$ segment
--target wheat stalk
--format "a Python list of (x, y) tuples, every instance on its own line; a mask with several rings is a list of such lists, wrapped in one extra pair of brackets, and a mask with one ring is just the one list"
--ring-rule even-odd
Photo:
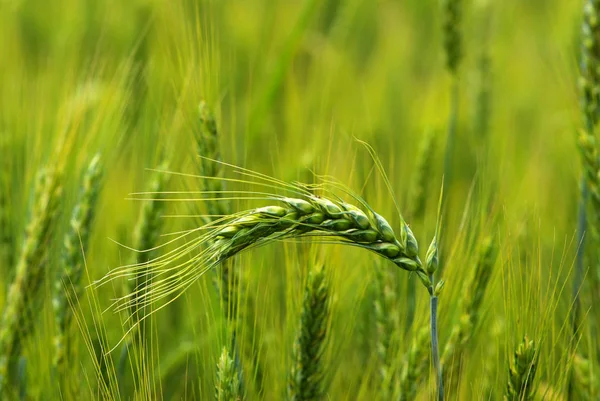
[(218, 401), (238, 401), (242, 400), (240, 383), (235, 363), (226, 347), (224, 347), (217, 365), (217, 374), (215, 386), (215, 399)]
[(102, 174), (102, 167), (100, 163), (100, 156), (96, 155), (90, 163), (84, 177), (82, 186), (78, 201), (74, 209), (69, 223), (70, 229), (65, 236), (61, 261), (61, 268), (54, 282), (53, 306), (55, 314), (56, 333), (54, 341), (55, 350), (53, 364), (55, 368), (63, 378), (65, 373), (67, 358), (69, 351), (68, 347), (72, 340), (68, 336), (72, 315), (71, 307), (78, 299), (82, 290), (80, 282), (84, 266), (84, 253), (87, 249), (95, 213), (95, 209), (100, 187), (100, 182)]
[(37, 177), (35, 191), (34, 202), (32, 206), (31, 219), (26, 230), (26, 234), (16, 268), (16, 274), (13, 282), (10, 286), (0, 327), (0, 395), (15, 385), (15, 362), (21, 351), (21, 345), (30, 333), (33, 325), (33, 316), (29, 313), (35, 310), (35, 304), (44, 276), (47, 259), (47, 251), (54, 222), (58, 212), (58, 203), (62, 190), (60, 183), (60, 176), (57, 172), (47, 169), (42, 169)]
[(504, 398), (505, 401), (528, 401), (533, 399), (534, 393), (534, 380), (536, 372), (538, 356), (534, 340), (529, 340), (526, 335), (515, 351), (509, 369), (508, 382)]
[(292, 365), (288, 387), (288, 400), (298, 401), (321, 400), (325, 393), (323, 380), (324, 372), (322, 360), (328, 333), (329, 309), (329, 286), (323, 265), (318, 265), (309, 272), (303, 301), (299, 328), (293, 349)]

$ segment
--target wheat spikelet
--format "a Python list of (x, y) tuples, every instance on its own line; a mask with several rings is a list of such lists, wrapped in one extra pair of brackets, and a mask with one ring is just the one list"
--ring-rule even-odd
[(324, 370), (322, 359), (327, 337), (329, 314), (329, 288), (325, 271), (322, 265), (318, 265), (309, 272), (307, 283), (304, 295), (299, 328), (293, 349), (292, 364), (288, 388), (288, 400), (297, 401), (319, 400), (323, 398), (325, 392), (323, 380)]
[(235, 367), (235, 363), (226, 347), (224, 347), (217, 365), (217, 373), (215, 387), (215, 399), (218, 401), (238, 401), (242, 400), (241, 393), (241, 388), (237, 371)]
[(15, 372), (15, 359), (19, 356), (22, 342), (30, 333), (32, 325), (32, 317), (29, 313), (29, 308), (35, 308), (36, 295), (43, 280), (46, 264), (48, 244), (53, 226), (58, 210), (58, 202), (61, 193), (60, 176), (54, 171), (47, 169), (42, 169), (38, 175), (36, 183), (34, 202), (32, 206), (31, 217), (27, 227), (24, 241), (16, 268), (16, 274), (13, 282), (10, 287), (0, 328), (0, 394), (14, 385), (13, 381)]
[(504, 398), (505, 401), (528, 401), (533, 399), (534, 395), (534, 380), (536, 372), (538, 355), (536, 349), (535, 342), (528, 339), (526, 335), (515, 351), (509, 369), (508, 382)]
[(81, 293), (82, 289), (80, 282), (84, 266), (83, 252), (87, 249), (95, 213), (95, 209), (100, 187), (100, 182), (102, 174), (102, 168), (99, 155), (96, 155), (90, 163), (84, 177), (78, 201), (73, 211), (70, 222), (70, 229), (65, 236), (62, 253), (61, 264), (61, 269), (54, 282), (53, 308), (55, 313), (56, 333), (54, 342), (55, 348), (53, 365), (62, 377), (65, 373), (68, 351), (67, 347), (70, 342), (68, 335), (70, 325), (72, 318), (71, 304), (77, 301)]

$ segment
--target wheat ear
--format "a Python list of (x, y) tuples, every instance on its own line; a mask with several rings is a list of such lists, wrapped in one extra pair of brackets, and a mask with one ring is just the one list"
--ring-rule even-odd
[(60, 264), (61, 268), (56, 277), (54, 283), (53, 307), (55, 315), (56, 334), (54, 341), (55, 348), (53, 364), (54, 368), (62, 377), (65, 373), (67, 358), (69, 352), (68, 345), (73, 341), (68, 336), (73, 313), (71, 309), (73, 304), (76, 303), (82, 291), (81, 280), (84, 268), (84, 253), (87, 249), (95, 213), (96, 204), (99, 192), (102, 173), (102, 168), (99, 155), (96, 155), (90, 163), (84, 177), (78, 201), (74, 209), (69, 223), (70, 228), (65, 236)]
[(235, 365), (235, 363), (226, 347), (224, 347), (217, 365), (217, 371), (215, 387), (215, 399), (218, 401), (238, 401), (242, 400), (239, 378)]
[(397, 289), (397, 284), (394, 276), (390, 270), (378, 263), (376, 264), (376, 278), (375, 282), (376, 290), (376, 295), (374, 301), (374, 310), (376, 326), (376, 349), (379, 359), (379, 369), (381, 378), (382, 398), (389, 399), (391, 387), (396, 384), (395, 376), (394, 357), (396, 349), (396, 343), (395, 339), (400, 335), (400, 331)]
[(572, 379), (574, 380), (573, 399), (584, 401), (588, 401), (597, 400), (599, 395), (598, 388), (598, 380), (594, 373), (593, 367), (591, 361), (578, 353), (576, 353), (573, 360)]
[(444, 161), (444, 171), (445, 181), (450, 185), (452, 182), (452, 163), (457, 126), (459, 99), (459, 69), (463, 54), (461, 31), (462, 8), (463, 4), (462, 0), (445, 0), (444, 5), (444, 21), (443, 25), (444, 43), (444, 47), (446, 58), (446, 67), (452, 78), (451, 89), (450, 110), (448, 122), (447, 138)]
[[(134, 233), (134, 240), (136, 245), (136, 249), (145, 251), (136, 253), (136, 263), (141, 266), (146, 265), (157, 256), (157, 247), (163, 223), (162, 214), (164, 210), (165, 203), (155, 200), (149, 200), (143, 204), (139, 216)], [(166, 189), (167, 182), (169, 175), (161, 173), (155, 173), (148, 186), (150, 193), (156, 194), (160, 193)], [(130, 290), (135, 291), (143, 290), (148, 281), (152, 278), (147, 278), (146, 274), (147, 270), (143, 268), (136, 277), (134, 281), (135, 287)], [(132, 302), (131, 314), (134, 318), (134, 324), (142, 319), (143, 314), (140, 305), (137, 305)], [(168, 167), (168, 162), (164, 161), (157, 170), (166, 170)]]
[[(600, 236), (598, 232), (598, 223), (600, 219), (600, 201), (598, 147), (594, 133), (600, 111), (600, 39), (598, 35), (600, 20), (600, 1), (594, 0), (589, 0), (585, 2), (582, 29), (582, 43), (580, 81), (581, 101), (582, 112), (584, 119), (584, 128), (580, 132), (578, 140), (582, 159), (583, 170), (580, 187), (580, 196), (577, 239), (579, 244), (573, 287), (574, 308), (572, 312), (573, 318), (573, 330), (577, 331), (578, 316), (580, 305), (578, 296), (583, 278), (583, 269), (585, 245), (584, 233), (589, 223), (590, 239), (595, 244), (600, 243)], [(597, 273), (592, 274), (593, 285), (598, 288), (598, 282)], [(599, 254), (593, 255), (595, 269), (599, 263)], [(591, 202), (590, 217), (587, 216), (587, 208), (588, 196)]]
[(6, 160), (9, 160), (8, 151), (8, 141), (6, 133), (0, 133), (0, 156), (3, 160), (0, 163), (0, 272), (6, 275), (13, 266), (13, 238), (11, 227), (10, 193), (10, 178), (9, 176), (10, 166)]
[(305, 401), (322, 399), (325, 393), (324, 382), (324, 369), (322, 360), (328, 332), (329, 312), (329, 302), (330, 292), (325, 270), (322, 265), (318, 265), (309, 272), (304, 295), (299, 328), (293, 349), (292, 364), (288, 388), (288, 401)]
[(195, 238), (190, 238), (182, 245), (146, 263), (130, 265), (115, 269), (96, 284), (101, 285), (116, 278), (146, 276), (145, 286), (135, 290), (131, 295), (117, 299), (114, 306), (117, 311), (133, 307), (145, 307), (167, 296), (179, 295), (207, 271), (245, 250), (272, 242), (310, 237), (316, 237), (325, 242), (350, 245), (371, 251), (383, 257), (402, 269), (415, 272), (427, 288), (432, 286), (430, 278), (423, 268), (418, 256), (417, 241), (406, 223), (402, 220), (400, 235), (396, 235), (384, 218), (369, 208), (365, 211), (345, 202), (316, 196), (307, 192), (303, 199), (269, 195), (268, 199), (281, 201), (281, 206), (269, 206), (248, 210), (228, 216), (194, 230), (187, 231), (171, 242), (183, 239), (201, 230), (206, 231)]
[(403, 360), (402, 370), (400, 376), (400, 401), (411, 401), (415, 399), (419, 386), (427, 375), (429, 367), (430, 335), (429, 327), (424, 327), (417, 332), (413, 339), (412, 343)]
[[(198, 169), (202, 179), (202, 188), (206, 191), (211, 193), (220, 199), (206, 202), (208, 215), (205, 219), (206, 223), (213, 222), (221, 216), (231, 215), (232, 211), (230, 202), (222, 196), (226, 189), (223, 180), (215, 179), (223, 176), (223, 165), (213, 161), (220, 161), (221, 157), (219, 149), (219, 133), (215, 117), (205, 102), (201, 102), (199, 109), (199, 122), (200, 128), (195, 134), (197, 151), (202, 157), (198, 158)], [(227, 319), (231, 321), (237, 314), (236, 308), (237, 304), (235, 293), (238, 287), (239, 279), (238, 274), (234, 267), (233, 263), (225, 263), (218, 267), (216, 284), (219, 291)]]
[[(220, 161), (219, 131), (214, 114), (203, 100), (199, 107), (199, 129), (195, 132), (196, 148), (199, 155), (198, 162), (198, 170), (202, 178), (201, 183), (203, 190), (214, 194), (219, 200), (205, 202), (208, 214), (205, 219), (206, 223), (214, 222), (221, 216), (231, 215), (232, 211), (230, 201), (222, 199), (226, 189), (224, 181), (215, 178), (223, 177), (223, 165), (210, 160)], [(240, 295), (240, 278), (234, 260), (228, 260), (215, 269), (215, 285), (219, 292), (222, 305), (229, 327), (231, 338), (231, 350), (241, 386), (243, 387), (241, 363), (239, 357), (238, 334), (240, 330), (239, 324), (241, 320), (238, 314), (238, 299)], [(262, 374), (254, 350), (242, 350), (255, 363), (255, 378), (261, 387)]]
[(2, 322), (0, 326), (0, 396), (5, 391), (9, 391), (15, 384), (15, 362), (21, 351), (21, 344), (30, 334), (33, 324), (33, 316), (29, 308), (34, 308), (44, 276), (47, 264), (48, 246), (51, 237), (51, 233), (58, 211), (58, 203), (62, 190), (59, 174), (49, 169), (42, 169), (37, 177), (35, 192), (30, 219), (16, 269), (16, 274), (7, 296)]
[(455, 384), (457, 381), (462, 355), (465, 351), (471, 338), (474, 334), (478, 323), (481, 312), (481, 306), (496, 258), (496, 244), (492, 237), (487, 237), (481, 243), (478, 256), (473, 273), (465, 289), (464, 296), (461, 301), (462, 305), (462, 310), (460, 318), (453, 328), (442, 357), (442, 365), (444, 369), (446, 380), (452, 378)]
[(533, 399), (534, 393), (534, 382), (537, 366), (537, 361), (538, 357), (535, 342), (528, 339), (526, 335), (517, 348), (509, 367), (508, 382), (504, 398), (505, 401), (528, 401)]
[(433, 158), (435, 150), (436, 131), (432, 130), (428, 130), (423, 136), (420, 144), (414, 171), (415, 173), (412, 179), (411, 185), (410, 198), (411, 211), (410, 216), (414, 219), (422, 219), (425, 211), (426, 203), (428, 196), (428, 185), (431, 180), (431, 171)]

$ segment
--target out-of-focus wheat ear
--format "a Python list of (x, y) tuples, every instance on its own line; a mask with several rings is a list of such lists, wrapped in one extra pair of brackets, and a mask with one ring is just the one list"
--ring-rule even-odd
[[(223, 192), (226, 188), (223, 180), (213, 179), (223, 176), (223, 165), (217, 162), (221, 160), (218, 128), (215, 115), (204, 101), (199, 105), (199, 128), (195, 133), (196, 147), (198, 154), (197, 162), (199, 174), (202, 178), (202, 190), (209, 191), (216, 198), (223, 197)], [(231, 321), (237, 314), (237, 300), (236, 295), (238, 291), (239, 278), (233, 261), (226, 261), (216, 268), (215, 283), (219, 291), (222, 303), (228, 320)], [(206, 201), (208, 216), (205, 222), (214, 221), (223, 215), (228, 215), (232, 213), (230, 202), (225, 200)]]
[(393, 386), (398, 383), (394, 376), (396, 371), (394, 364), (397, 341), (394, 340), (400, 337), (398, 302), (396, 281), (394, 276), (395, 270), (388, 269), (380, 263), (376, 264), (376, 278), (375, 282), (376, 294), (374, 301), (374, 309), (376, 324), (376, 349), (379, 359), (379, 367), (381, 382), (382, 398), (387, 399), (394, 393)]
[(487, 237), (481, 242), (475, 267), (465, 289), (464, 295), (461, 301), (462, 311), (459, 320), (454, 326), (442, 356), (442, 365), (444, 368), (445, 381), (452, 386), (457, 385), (460, 373), (460, 368), (463, 354), (467, 351), (470, 339), (472, 338), (476, 331), (481, 312), (481, 306), (493, 269), (496, 260), (497, 252), (497, 246), (493, 237)]
[(574, 386), (573, 387), (572, 399), (587, 401), (598, 400), (599, 394), (598, 378), (594, 374), (593, 366), (590, 360), (578, 353), (576, 353), (573, 358), (572, 377)]
[(48, 250), (50, 246), (51, 234), (58, 212), (59, 199), (62, 192), (61, 177), (58, 172), (48, 169), (42, 169), (37, 176), (29, 223), (28, 223), (20, 255), (17, 263), (14, 281), (10, 286), (0, 327), (0, 395), (6, 394), (5, 391), (12, 391), (17, 388), (17, 361), (21, 351), (21, 345), (31, 332), (35, 315), (36, 306), (40, 293), (39, 289), (44, 278), (47, 265)]
[[(223, 192), (226, 188), (224, 180), (213, 179), (223, 176), (223, 166), (220, 162), (221, 156), (219, 141), (219, 132), (215, 115), (203, 100), (199, 106), (199, 129), (194, 132), (197, 154), (197, 166), (201, 180), (202, 190), (210, 192), (215, 198), (223, 198)], [(236, 367), (240, 373), (241, 379), (241, 364), (239, 360), (239, 354), (237, 337), (240, 329), (240, 317), (238, 313), (238, 299), (240, 295), (240, 278), (236, 267), (235, 258), (222, 262), (215, 270), (214, 282), (219, 294), (222, 308), (225, 312), (226, 319), (230, 327), (231, 337), (231, 350)], [(220, 199), (206, 202), (208, 215), (205, 219), (205, 223), (213, 222), (223, 215), (228, 215), (232, 213), (230, 201)]]
[[(141, 208), (139, 217), (135, 227), (134, 236), (135, 249), (138, 250), (135, 261), (138, 265), (143, 266), (158, 256), (156, 246), (158, 245), (164, 220), (162, 216), (166, 203), (160, 200), (161, 192), (165, 191), (170, 175), (160, 172), (168, 170), (168, 161), (163, 161), (151, 179), (147, 191), (152, 194), (152, 199), (145, 200)], [(117, 367), (117, 373), (122, 384), (128, 357), (132, 354), (132, 347), (143, 350), (145, 347), (146, 333), (145, 306), (141, 306), (136, 302), (132, 302), (129, 309), (132, 324), (135, 329), (130, 334), (122, 349)], [(136, 274), (134, 280), (128, 280), (128, 292), (133, 293), (138, 292), (143, 294), (152, 279), (147, 268), (142, 268)], [(142, 351), (139, 355), (145, 355)]]
[(0, 133), (0, 273), (6, 277), (13, 265), (13, 239), (11, 222), (10, 181), (10, 170), (7, 160), (9, 159), (8, 152), (8, 140), (5, 133)]
[(81, 279), (84, 269), (84, 255), (87, 250), (95, 214), (97, 201), (100, 190), (100, 184), (102, 173), (102, 168), (99, 155), (96, 155), (90, 163), (84, 176), (79, 197), (71, 216), (69, 227), (64, 239), (60, 268), (54, 282), (53, 306), (55, 315), (56, 332), (54, 342), (55, 347), (53, 365), (60, 378), (64, 378), (68, 367), (69, 345), (75, 340), (70, 337), (70, 327), (73, 316), (72, 307), (77, 303), (82, 291)]
[(535, 342), (529, 339), (526, 335), (518, 346), (510, 363), (508, 374), (508, 382), (504, 398), (505, 401), (528, 401), (533, 399), (535, 391), (535, 385), (534, 381), (537, 367), (538, 355)]
[[(600, 112), (600, 35), (598, 34), (600, 25), (600, 1), (594, 0), (587, 0), (584, 5), (581, 35), (581, 52), (579, 86), (580, 90), (580, 100), (584, 123), (584, 127), (580, 132), (578, 138), (582, 160), (583, 170), (580, 182), (580, 193), (577, 234), (578, 249), (573, 282), (573, 291), (574, 306), (571, 313), (574, 334), (578, 331), (580, 306), (579, 294), (583, 282), (584, 270), (584, 259), (586, 252), (586, 241), (592, 254), (590, 256), (595, 270), (600, 256), (597, 250), (600, 239), (598, 224), (600, 220), (600, 203), (598, 150), (596, 139), (595, 130)], [(592, 294), (597, 294), (600, 289), (600, 284), (596, 274), (592, 274)], [(593, 313), (590, 317), (591, 324), (595, 324), (596, 317)], [(588, 217), (588, 200), (591, 204)], [(595, 305), (599, 299), (593, 299)]]
[[(139, 251), (136, 255), (136, 263), (140, 265), (146, 264), (157, 256), (156, 246), (158, 245), (164, 219), (163, 220), (162, 216), (166, 203), (158, 199), (165, 190), (168, 183), (169, 175), (164, 173), (157, 172), (153, 176), (148, 186), (148, 192), (157, 198), (148, 200), (143, 203), (134, 233), (135, 248)], [(137, 275), (134, 281), (135, 285), (134, 291), (143, 291), (149, 280), (146, 270), (141, 270)], [(143, 322), (142, 318), (144, 314), (141, 308), (137, 305), (133, 304), (131, 312), (134, 319), (133, 323), (140, 322), (140, 334), (144, 335)], [(168, 161), (163, 161), (157, 170), (164, 171), (168, 169)]]
[(423, 327), (413, 338), (412, 344), (403, 359), (402, 370), (400, 376), (400, 392), (399, 401), (411, 401), (415, 399), (418, 390), (421, 385), (429, 375), (430, 334), (429, 327)]
[(426, 203), (428, 197), (428, 186), (431, 181), (431, 172), (433, 157), (435, 150), (436, 131), (432, 130), (427, 130), (423, 136), (420, 144), (413, 176), (412, 178), (410, 194), (410, 200), (409, 204), (411, 209), (410, 215), (413, 220), (422, 220), (425, 211)]
[(444, 48), (446, 59), (446, 67), (452, 78), (451, 88), (450, 111), (448, 121), (446, 146), (444, 158), (444, 174), (446, 185), (452, 189), (453, 177), (452, 170), (455, 136), (456, 138), (459, 102), (459, 69), (463, 56), (463, 47), (461, 31), (463, 0), (444, 0), (443, 21), (443, 26)]
[(446, 66), (449, 72), (456, 75), (463, 57), (462, 35), (461, 31), (463, 0), (444, 0), (444, 20), (443, 25), (444, 43), (444, 47), (446, 58)]
[(215, 399), (218, 401), (238, 401), (242, 400), (241, 389), (238, 372), (235, 366), (235, 363), (226, 347), (224, 347), (218, 362), (215, 386)]
[(326, 346), (330, 315), (329, 301), (330, 295), (329, 285), (325, 270), (322, 264), (318, 264), (309, 272), (303, 300), (300, 323), (293, 349), (292, 363), (287, 392), (288, 400), (297, 401), (319, 400), (325, 395), (323, 356)]

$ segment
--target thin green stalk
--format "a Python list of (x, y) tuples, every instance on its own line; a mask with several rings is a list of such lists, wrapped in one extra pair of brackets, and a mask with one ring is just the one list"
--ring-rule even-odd
[[(437, 397), (438, 401), (444, 401), (444, 391), (442, 371), (439, 354), (438, 331), (437, 318), (438, 302), (438, 298), (434, 289), (433, 285), (429, 287), (430, 299), (430, 316), (431, 338), (432, 360), (433, 358), (434, 369), (436, 373), (437, 391)], [(433, 284), (434, 278), (431, 274), (430, 279)]]

